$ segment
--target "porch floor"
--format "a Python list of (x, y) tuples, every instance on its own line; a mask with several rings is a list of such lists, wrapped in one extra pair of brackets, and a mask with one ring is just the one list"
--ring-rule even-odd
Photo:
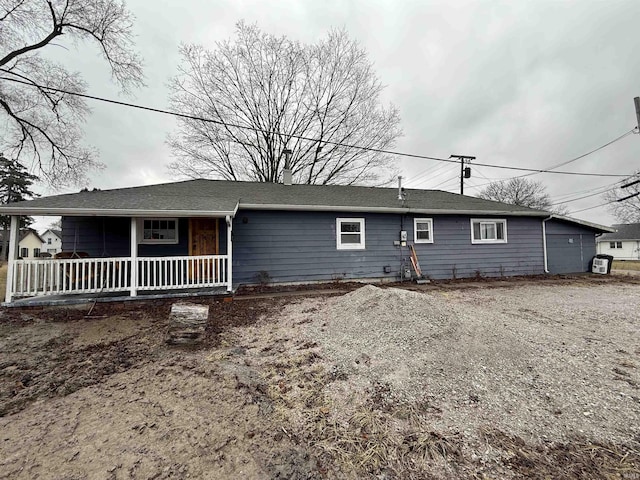
[(213, 287), (193, 289), (167, 290), (143, 291), (138, 291), (136, 296), (123, 295), (123, 292), (94, 293), (79, 294), (49, 295), (16, 299), (11, 303), (1, 303), (5, 307), (23, 307), (56, 306), (75, 305), (91, 303), (127, 302), (146, 301), (156, 299), (200, 297), (207, 296), (232, 297), (235, 293), (238, 286), (234, 286), (232, 291), (228, 292), (226, 287)]

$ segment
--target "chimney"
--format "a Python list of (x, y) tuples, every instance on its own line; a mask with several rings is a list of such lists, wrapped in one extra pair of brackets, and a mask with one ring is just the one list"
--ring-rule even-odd
[(404, 199), (404, 190), (402, 187), (402, 176), (398, 176), (398, 200), (403, 201)]
[(283, 171), (283, 185), (292, 185), (292, 171), (290, 165), (290, 160), (292, 153), (291, 149), (286, 148), (283, 152), (285, 156), (285, 163)]

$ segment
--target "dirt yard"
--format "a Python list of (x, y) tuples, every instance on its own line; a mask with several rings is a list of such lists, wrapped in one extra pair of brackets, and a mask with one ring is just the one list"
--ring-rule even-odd
[(0, 478), (126, 479), (210, 478), (253, 479), (360, 478), (385, 479), (640, 478), (640, 279), (635, 277), (586, 277), (549, 281), (446, 283), (406, 289), (365, 286), (341, 295), (291, 296), (211, 302), (206, 344), (197, 349), (174, 348), (164, 343), (170, 303), (99, 305), (87, 319), (84, 310), (0, 310)]

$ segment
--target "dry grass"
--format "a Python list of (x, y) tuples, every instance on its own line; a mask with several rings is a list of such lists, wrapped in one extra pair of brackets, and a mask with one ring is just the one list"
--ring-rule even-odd
[(640, 271), (640, 261), (628, 261), (614, 260), (612, 266), (613, 269), (621, 270), (625, 270)]
[(7, 263), (2, 263), (0, 266), (0, 301), (4, 301), (6, 288), (7, 267)]

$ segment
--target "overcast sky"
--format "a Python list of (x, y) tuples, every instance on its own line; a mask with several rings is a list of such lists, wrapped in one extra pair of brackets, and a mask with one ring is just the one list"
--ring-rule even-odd
[[(121, 98), (96, 50), (52, 47), (54, 56), (67, 56), (66, 65), (83, 73), (89, 85), (88, 93), (160, 108), (167, 108), (167, 80), (177, 72), (179, 43), (194, 43), (213, 48), (216, 41), (232, 37), (237, 20), (256, 23), (263, 31), (305, 42), (316, 42), (332, 27), (343, 28), (365, 48), (385, 86), (384, 101), (399, 107), (404, 133), (394, 150), (448, 159), (451, 154), (473, 155), (482, 163), (542, 169), (591, 151), (637, 126), (633, 98), (640, 95), (640, 0), (524, 1), (443, 1), (299, 0), (295, 1), (189, 0), (162, 3), (155, 0), (127, 0), (127, 4), (136, 17), (137, 48), (145, 60), (146, 88), (137, 91), (134, 98)], [(166, 167), (172, 158), (164, 140), (177, 124), (172, 117), (91, 102), (92, 112), (85, 129), (87, 143), (98, 148), (105, 170), (92, 174), (90, 187), (114, 188), (178, 180)], [(596, 173), (629, 174), (640, 168), (640, 135), (631, 135), (613, 145), (559, 170)], [(459, 192), (458, 166), (430, 161), (396, 158), (408, 187), (435, 188)], [(553, 199), (572, 198), (614, 183), (618, 178), (539, 174), (527, 178), (544, 182)], [(465, 194), (475, 194), (491, 180), (522, 174), (486, 167), (473, 167), (472, 178), (466, 182)], [(575, 217), (604, 224), (615, 222), (604, 207), (576, 213)], [(604, 203), (601, 195), (566, 204), (573, 211)]]

